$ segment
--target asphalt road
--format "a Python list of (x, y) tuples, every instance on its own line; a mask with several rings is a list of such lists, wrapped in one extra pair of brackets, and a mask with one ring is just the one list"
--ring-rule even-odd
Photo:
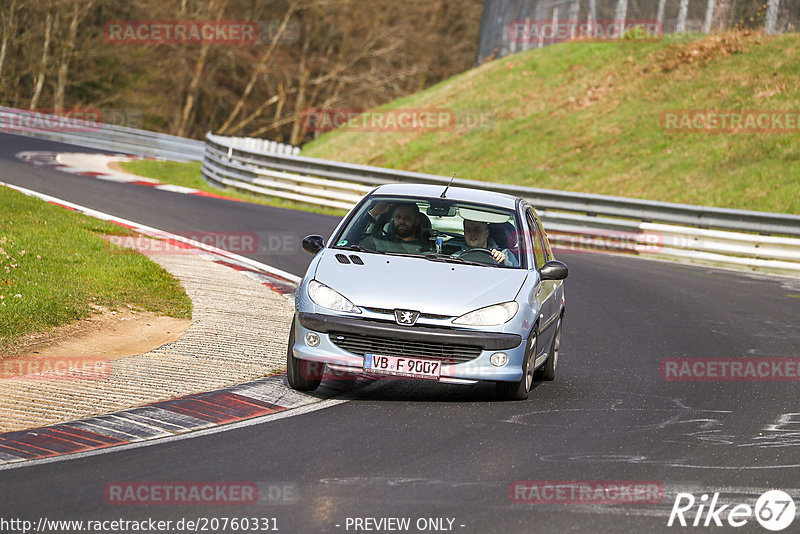
[[(691, 493), (699, 500), (685, 519), (693, 521), (701, 495), (719, 492), (719, 504), (753, 503), (766, 489), (786, 490), (800, 503), (800, 381), (665, 381), (659, 369), (663, 358), (800, 357), (800, 282), (615, 256), (573, 252), (559, 256), (570, 265), (562, 354), (555, 382), (538, 384), (526, 402), (496, 402), (490, 385), (456, 387), (431, 384), (377, 383), (351, 393), (352, 400), (325, 409), (196, 438), (0, 472), (0, 518), (109, 520), (155, 518), (174, 521), (184, 518), (275, 517), (280, 532), (358, 532), (352, 518), (411, 518), (409, 532), (454, 530), (462, 533), (704, 531), (715, 527), (666, 527), (678, 491)], [(110, 183), (24, 164), (13, 157), (18, 150), (60, 150), (62, 145), (0, 134), (0, 180), (170, 231), (285, 232), (300, 238), (307, 233), (330, 234), (335, 218)], [(126, 481), (250, 481), (292, 489), (292, 498), (253, 505), (159, 506), (110, 505), (103, 499), (106, 484)], [(602, 505), (579, 503), (536, 504), (513, 502), (508, 490), (515, 481), (560, 481), (650, 481), (664, 489), (661, 502)], [(297, 250), (263, 251), (256, 259), (300, 275), (311, 257)], [(743, 528), (717, 527), (717, 531), (766, 532), (751, 516)], [(449, 518), (441, 525), (416, 523), (421, 518)], [(800, 532), (799, 518), (785, 532)]]

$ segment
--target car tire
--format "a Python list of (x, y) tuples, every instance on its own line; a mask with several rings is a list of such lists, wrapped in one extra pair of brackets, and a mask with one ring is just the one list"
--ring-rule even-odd
[(496, 385), (497, 396), (503, 400), (523, 400), (527, 399), (534, 380), (534, 371), (533, 367), (535, 359), (536, 350), (538, 335), (534, 328), (529, 339), (528, 346), (525, 353), (523, 364), (523, 375), (519, 382), (497, 382)]
[(299, 359), (294, 356), (293, 349), (295, 342), (295, 321), (293, 318), (289, 336), (287, 350), (287, 380), (291, 388), (300, 391), (313, 391), (320, 385), (324, 368), (324, 364)]
[(562, 320), (563, 316), (559, 316), (556, 325), (556, 329), (547, 359), (543, 365), (538, 369), (536, 371), (534, 377), (537, 381), (553, 381), (555, 377), (555, 372), (557, 367), (560, 349), (562, 326)]

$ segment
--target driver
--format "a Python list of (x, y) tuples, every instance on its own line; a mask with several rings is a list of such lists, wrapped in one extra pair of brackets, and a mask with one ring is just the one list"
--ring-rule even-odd
[[(431, 242), (423, 238), (420, 210), (415, 202), (403, 202), (396, 205), (392, 213), (391, 223), (387, 231), (383, 230), (377, 235), (370, 236), (362, 240), (360, 244), (365, 248), (381, 252), (396, 252), (417, 254), (425, 250), (430, 250)], [(368, 214), (375, 220), (390, 208), (386, 202), (380, 202)]]
[(466, 247), (462, 250), (467, 250), (479, 248), (489, 250), (492, 257), (498, 264), (513, 267), (517, 267), (519, 263), (511, 251), (507, 249), (500, 250), (496, 242), (489, 237), (489, 230), (488, 223), (479, 221), (474, 221), (465, 219), (463, 224)]

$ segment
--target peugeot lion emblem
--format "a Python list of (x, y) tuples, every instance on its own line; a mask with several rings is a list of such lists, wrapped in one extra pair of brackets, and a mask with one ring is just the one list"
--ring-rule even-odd
[(407, 310), (395, 310), (395, 314), (396, 322), (400, 325), (409, 326), (413, 326), (416, 322), (419, 316), (419, 312)]

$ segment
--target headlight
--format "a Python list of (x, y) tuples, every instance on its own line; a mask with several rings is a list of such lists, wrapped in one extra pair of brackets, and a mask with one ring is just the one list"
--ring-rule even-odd
[(498, 304), (475, 310), (461, 316), (453, 321), (454, 324), (477, 326), (491, 326), (500, 325), (505, 323), (512, 319), (518, 310), (518, 304), (513, 301), (504, 303)]
[(338, 311), (360, 313), (359, 308), (346, 298), (334, 290), (315, 280), (311, 280), (308, 286), (308, 293), (311, 299), (318, 305), (322, 307)]

